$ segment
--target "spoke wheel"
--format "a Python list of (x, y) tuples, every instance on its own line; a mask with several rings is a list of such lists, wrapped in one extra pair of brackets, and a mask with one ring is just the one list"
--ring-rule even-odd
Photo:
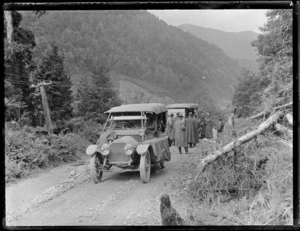
[(151, 163), (150, 154), (148, 150), (144, 155), (141, 156), (140, 161), (140, 176), (143, 183), (147, 183), (150, 179), (151, 167)]
[(103, 171), (99, 169), (103, 162), (101, 155), (96, 153), (92, 158), (91, 156), (90, 163), (90, 171), (91, 179), (95, 184), (101, 182), (102, 177), (103, 173)]

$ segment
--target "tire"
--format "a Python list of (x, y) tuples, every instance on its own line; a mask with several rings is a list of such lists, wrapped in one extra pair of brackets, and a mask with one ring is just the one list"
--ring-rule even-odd
[(165, 167), (165, 160), (161, 160), (160, 163), (161, 168), (164, 169)]
[(90, 162), (90, 170), (91, 180), (96, 184), (100, 182), (101, 182), (102, 177), (103, 173), (103, 171), (98, 170), (98, 166), (102, 164), (102, 158), (100, 154), (95, 154), (95, 155), (91, 157)]
[(140, 161), (140, 176), (143, 183), (147, 183), (150, 179), (151, 169), (151, 163), (150, 154), (148, 150), (144, 155), (141, 156)]

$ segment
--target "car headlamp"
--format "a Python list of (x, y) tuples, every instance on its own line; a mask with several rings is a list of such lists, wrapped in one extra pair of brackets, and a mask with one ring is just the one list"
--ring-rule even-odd
[(131, 155), (133, 153), (134, 149), (134, 147), (130, 144), (126, 144), (124, 147), (124, 151), (126, 155)]
[(100, 151), (102, 155), (108, 155), (110, 152), (110, 146), (107, 144), (103, 144), (101, 147)]

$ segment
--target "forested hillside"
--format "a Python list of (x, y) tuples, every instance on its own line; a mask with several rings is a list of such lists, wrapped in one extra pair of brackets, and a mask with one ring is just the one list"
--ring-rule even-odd
[[(23, 16), (22, 26), (31, 30), (35, 34), (37, 46), (35, 57), (41, 56), (48, 45), (54, 42), (60, 49), (64, 56), (66, 70), (71, 76), (72, 81), (76, 84), (79, 79), (84, 79), (92, 70), (96, 66), (105, 66), (108, 70), (115, 83), (120, 80), (119, 76), (127, 76), (126, 80), (133, 84), (131, 89), (120, 89), (125, 92), (135, 91), (135, 87), (147, 88), (150, 98), (144, 101), (152, 101), (151, 96), (158, 95), (165, 102), (171, 98), (175, 101), (193, 101), (202, 104), (212, 104), (214, 99), (221, 106), (225, 107), (231, 100), (233, 92), (233, 86), (240, 72), (237, 63), (227, 56), (221, 49), (175, 27), (168, 25), (146, 11), (105, 11), (83, 12), (79, 11), (53, 12), (49, 11), (39, 18), (31, 12), (22, 12)], [(153, 86), (160, 86), (157, 91), (153, 91)], [(154, 85), (148, 90), (149, 83)], [(131, 101), (125, 97), (125, 102)], [(115, 84), (116, 87), (121, 86), (120, 84)]]
[(257, 53), (255, 47), (251, 46), (251, 42), (258, 38), (258, 34), (252, 31), (232, 32), (227, 32), (220, 30), (209, 28), (202, 27), (189, 24), (184, 24), (177, 26), (181, 29), (194, 35), (199, 38), (209, 42), (216, 45), (222, 49), (231, 57), (235, 59), (239, 62), (240, 66), (256, 71), (258, 70), (258, 63), (256, 63), (256, 59), (258, 58)]

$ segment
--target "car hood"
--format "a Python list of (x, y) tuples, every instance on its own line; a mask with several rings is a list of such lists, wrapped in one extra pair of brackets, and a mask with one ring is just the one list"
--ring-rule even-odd
[(133, 146), (138, 144), (138, 141), (132, 137), (130, 136), (124, 136), (122, 137), (117, 139), (112, 142), (115, 143), (124, 143), (133, 145)]

